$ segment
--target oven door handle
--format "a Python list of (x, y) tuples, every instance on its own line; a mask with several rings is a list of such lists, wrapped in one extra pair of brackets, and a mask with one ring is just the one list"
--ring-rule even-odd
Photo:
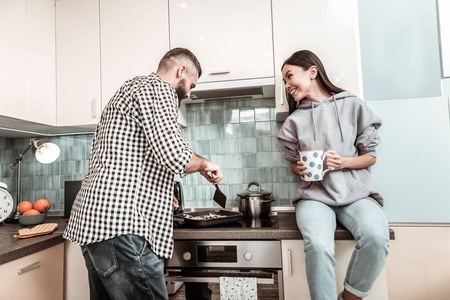
[[(178, 276), (166, 276), (164, 281), (171, 282), (184, 282), (203, 283), (220, 282), (220, 277), (188, 277), (182, 276), (184, 277)], [(257, 282), (257, 284), (274, 284), (274, 280), (273, 277), (271, 278), (256, 278)]]

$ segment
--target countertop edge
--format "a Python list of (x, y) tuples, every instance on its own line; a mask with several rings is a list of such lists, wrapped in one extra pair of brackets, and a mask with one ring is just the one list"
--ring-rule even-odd
[[(303, 236), (298, 229), (290, 230), (281, 230), (273, 229), (257, 230), (253, 229), (249, 230), (243, 230), (225, 231), (223, 229), (189, 229), (180, 228), (174, 230), (173, 240), (198, 240), (202, 239), (209, 240), (231, 240), (235, 239), (258, 240), (264, 239), (265, 240), (283, 240), (298, 239), (303, 240)], [(352, 234), (347, 230), (343, 228), (338, 228), (335, 233), (335, 240), (354, 240)], [(389, 227), (389, 236), (390, 240), (395, 240), (395, 231)]]
[[(241, 228), (206, 228), (202, 229), (184, 228), (174, 228), (173, 235), (173, 240), (231, 240), (235, 239), (244, 240), (286, 240), (303, 239), (301, 234), (296, 225), (295, 220), (287, 213), (279, 213), (284, 216), (279, 219), (279, 228), (263, 229)], [(3, 245), (0, 245), (0, 265), (4, 264), (62, 243), (66, 241), (62, 236), (67, 223), (67, 219), (59, 217), (49, 217), (46, 221), (58, 223), (58, 229), (51, 234), (23, 239), (14, 238), (13, 236), (22, 226), (18, 224), (12, 224), (7, 228), (0, 232), (0, 237)], [(353, 237), (349, 231), (342, 227), (338, 227), (335, 233), (335, 240), (353, 240)], [(394, 229), (390, 228), (390, 239), (395, 241), (395, 226)]]
[(65, 241), (62, 237), (62, 233), (52, 233), (53, 236), (43, 241), (41, 241), (22, 247), (21, 246), (19, 250), (14, 248), (7, 252), (1, 253), (0, 258), (0, 265), (4, 264), (17, 259), (24, 257), (28, 255), (33, 254), (51, 247), (62, 243)]

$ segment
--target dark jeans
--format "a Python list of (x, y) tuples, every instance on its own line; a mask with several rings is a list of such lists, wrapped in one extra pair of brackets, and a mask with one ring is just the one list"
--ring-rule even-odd
[(105, 300), (112, 299), (116, 300), (133, 299), (167, 300), (168, 298), (164, 275), (164, 259), (160, 258), (154, 254), (146, 240), (142, 237), (130, 234), (124, 235), (108, 240), (83, 246), (81, 246), (89, 276), (90, 294), (90, 300)]

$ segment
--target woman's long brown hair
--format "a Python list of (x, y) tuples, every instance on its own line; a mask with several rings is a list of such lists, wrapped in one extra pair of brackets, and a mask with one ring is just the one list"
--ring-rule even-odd
[[(326, 72), (324, 67), (319, 57), (312, 52), (308, 50), (301, 50), (292, 54), (283, 64), (282, 69), (286, 64), (298, 66), (302, 68), (306, 71), (312, 66), (317, 66), (317, 79), (320, 86), (325, 90), (332, 94), (343, 92), (344, 90), (334, 85), (329, 79)], [(291, 95), (286, 92), (286, 95), (289, 106), (289, 115), (295, 111), (297, 107), (297, 104)]]

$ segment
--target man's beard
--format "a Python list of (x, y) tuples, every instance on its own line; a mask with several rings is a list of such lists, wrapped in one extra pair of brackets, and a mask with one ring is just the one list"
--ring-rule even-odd
[(175, 90), (177, 94), (179, 103), (179, 107), (181, 106), (181, 102), (186, 98), (187, 93), (185, 87), (185, 79), (181, 79), (178, 85)]

